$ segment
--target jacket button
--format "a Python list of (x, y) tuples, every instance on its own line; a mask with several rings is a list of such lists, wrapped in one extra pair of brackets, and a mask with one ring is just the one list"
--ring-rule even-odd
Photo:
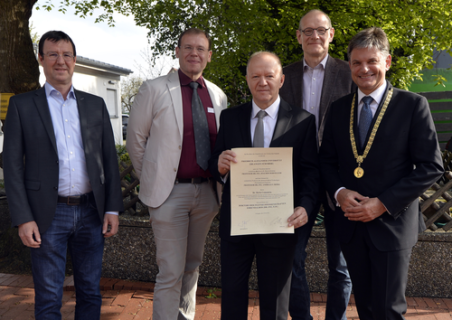
[(55, 190), (59, 189), (57, 188), (59, 187), (54, 187)]
[(56, 163), (59, 164), (59, 161), (57, 159)]

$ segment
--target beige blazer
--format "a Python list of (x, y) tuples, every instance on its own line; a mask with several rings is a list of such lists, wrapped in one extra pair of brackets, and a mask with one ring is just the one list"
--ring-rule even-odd
[[(154, 208), (160, 206), (165, 202), (173, 188), (179, 164), (181, 154), (183, 133), (183, 116), (182, 97), (178, 73), (176, 72), (152, 80), (148, 80), (143, 83), (133, 103), (128, 125), (126, 146), (137, 175), (140, 179), (140, 187), (139, 198), (147, 205)], [(219, 129), (219, 120), (221, 111), (227, 107), (227, 97), (218, 86), (204, 79), (214, 108), (217, 126)]]

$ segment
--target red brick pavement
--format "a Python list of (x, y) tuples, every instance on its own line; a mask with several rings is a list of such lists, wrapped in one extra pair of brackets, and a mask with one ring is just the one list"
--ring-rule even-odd
[[(104, 278), (101, 281), (102, 298), (101, 320), (147, 320), (152, 319), (154, 283), (150, 283)], [(34, 319), (33, 313), (34, 305), (34, 295), (33, 282), (30, 276), (4, 274), (0, 273), (0, 320), (21, 320)], [(407, 297), (408, 311), (405, 317), (409, 320), (452, 320), (452, 299), (412, 297)], [(207, 320), (220, 319), (220, 311), (221, 291), (214, 288), (199, 287), (197, 293), (196, 320)], [(63, 305), (61, 310), (64, 320), (74, 318), (75, 297), (73, 279), (69, 277), (65, 280), (63, 299)], [(325, 312), (326, 294), (320, 293), (311, 293), (311, 314), (315, 320), (324, 320)], [(248, 320), (259, 320), (259, 295), (257, 291), (251, 291), (249, 297)], [(357, 313), (353, 295), (347, 311), (347, 319), (359, 319)]]

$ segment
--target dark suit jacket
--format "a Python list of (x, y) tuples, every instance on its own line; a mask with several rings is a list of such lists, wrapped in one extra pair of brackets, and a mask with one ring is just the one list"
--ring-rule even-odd
[[(341, 187), (357, 191), (364, 196), (377, 197), (385, 206), (391, 214), (386, 212), (375, 220), (365, 223), (371, 239), (378, 250), (385, 251), (401, 250), (410, 248), (416, 243), (418, 232), (426, 229), (419, 207), (418, 200), (419, 195), (433, 184), (443, 174), (442, 161), (435, 130), (427, 100), (420, 95), (394, 88), (393, 95), (375, 137), (373, 145), (361, 166), (364, 170), (364, 176), (359, 179), (354, 176), (354, 170), (357, 166), (351, 146), (349, 129), (351, 105), (354, 94), (350, 94), (332, 103), (326, 123), (324, 135), (320, 153), (321, 173), (331, 199), (334, 199), (334, 193)], [(356, 224), (361, 222), (353, 222), (344, 217), (342, 210), (338, 207), (336, 211), (336, 223), (341, 241), (346, 243), (351, 240)], [(388, 88), (373, 119), (372, 128), (391, 85), (388, 81)], [(358, 101), (355, 101), (354, 127), (355, 137), (358, 136), (356, 116)], [(358, 153), (363, 154), (358, 146)], [(369, 128), (367, 143), (371, 130)]]
[[(58, 155), (54, 130), (44, 88), (11, 97), (9, 105), (5, 127), (5, 137), (3, 158), (5, 185), (13, 227), (34, 220), (38, 225), (40, 233), (44, 233), (51, 224), (57, 205), (59, 174)], [(81, 91), (75, 90), (80, 120), (81, 132), (84, 148), (88, 175), (101, 221), (106, 211), (122, 211), (123, 209), (116, 150), (109, 115), (104, 102), (102, 98)]]
[[(321, 144), (323, 135), (326, 117), (330, 104), (334, 101), (354, 91), (357, 87), (352, 80), (349, 64), (342, 60), (329, 56), (326, 64), (320, 104), (319, 117), (319, 126), (318, 130), (319, 142)], [(303, 108), (303, 61), (299, 61), (283, 68), (283, 72), (285, 76), (285, 81), (283, 86), (280, 90), (280, 96), (291, 105), (298, 107)]]
[[(288, 103), (281, 99), (277, 122), (270, 147), (293, 147), (293, 169), (294, 207), (300, 206), (304, 207), (309, 215), (314, 208), (318, 197), (319, 179), (317, 147), (315, 123), (315, 117), (302, 109), (291, 107)], [(220, 128), (213, 153), (209, 163), (210, 171), (217, 181), (222, 182), (218, 169), (218, 158), (224, 150), (243, 147), (252, 147), (250, 124), (252, 109), (252, 103), (248, 102), (239, 106), (221, 111)], [(220, 214), (220, 236), (222, 240), (237, 242), (241, 240), (243, 236), (230, 236), (231, 221), (230, 212), (230, 179), (228, 179), (223, 190), (222, 203)], [(270, 235), (259, 235), (263, 243), (272, 247), (282, 247), (288, 243), (295, 242), (296, 238), (294, 234), (272, 234)]]

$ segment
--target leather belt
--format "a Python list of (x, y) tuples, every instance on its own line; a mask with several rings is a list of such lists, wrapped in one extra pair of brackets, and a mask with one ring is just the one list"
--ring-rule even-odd
[(65, 197), (61, 196), (58, 196), (58, 203), (64, 203), (71, 206), (76, 206), (84, 204), (89, 202), (90, 198), (94, 195), (93, 194), (92, 192), (89, 193), (77, 196), (69, 196)]
[(181, 179), (176, 179), (175, 182), (176, 184), (180, 183), (184, 183), (199, 184), (204, 182), (208, 182), (209, 180), (209, 178), (183, 178)]

